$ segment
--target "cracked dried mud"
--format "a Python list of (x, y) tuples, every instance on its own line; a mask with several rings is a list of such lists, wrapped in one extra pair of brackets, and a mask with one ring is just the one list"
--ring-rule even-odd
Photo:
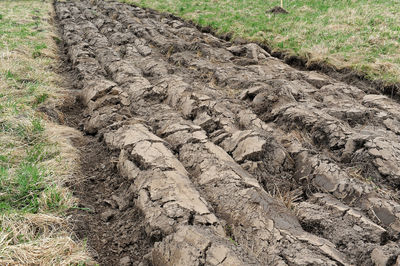
[(235, 44), (201, 31), (191, 24), (170, 15), (111, 1), (69, 1), (54, 3), (63, 43), (62, 50), (73, 87), (69, 108), (64, 107), (65, 114), (88, 135), (76, 145), (81, 147), (83, 174), (88, 177), (86, 181), (75, 186), (75, 192), (81, 200), (83, 209), (90, 208), (91, 212), (77, 210), (73, 212), (79, 237), (86, 237), (101, 265), (400, 265), (400, 106), (397, 101), (342, 82), (320, 73), (298, 70), (271, 56), (256, 44)]

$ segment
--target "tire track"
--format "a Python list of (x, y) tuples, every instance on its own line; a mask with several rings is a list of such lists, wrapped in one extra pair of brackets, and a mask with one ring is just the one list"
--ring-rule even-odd
[[(244, 251), (229, 242), (218, 219), (210, 211), (206, 202), (202, 199), (189, 180), (185, 169), (165, 145), (164, 141), (153, 134), (142, 124), (130, 122), (134, 124), (121, 126), (116, 132), (104, 134), (105, 142), (110, 150), (116, 150), (120, 152), (119, 167), (120, 173), (133, 183), (127, 188), (135, 197), (135, 207), (139, 208), (144, 214), (146, 223), (145, 231), (152, 243), (157, 242), (143, 261), (155, 265), (163, 265), (168, 262), (174, 265), (231, 265), (231, 263), (238, 265), (256, 264), (256, 261), (248, 257)], [(102, 112), (101, 108), (105, 106), (127, 106), (129, 102), (124, 93), (113, 83), (101, 78), (101, 74), (105, 74), (96, 60), (88, 60), (90, 52), (86, 47), (77, 45), (69, 50), (70, 56), (81, 76), (81, 82), (89, 85), (84, 87), (82, 97), (87, 106), (90, 117), (85, 130), (90, 133), (98, 129), (96, 121), (102, 120), (102, 115), (109, 115), (107, 120), (100, 122), (102, 126), (115, 126), (115, 123), (122, 122), (130, 115), (117, 117), (111, 113)], [(64, 26), (64, 38), (73, 33), (83, 37), (92, 31), (92, 38), (98, 30), (89, 22), (79, 20), (80, 10), (84, 10), (83, 15), (91, 16), (85, 6), (77, 4), (70, 9), (62, 4), (57, 4), (57, 12), (61, 18), (68, 18), (74, 12), (79, 26), (71, 30)], [(119, 207), (127, 207), (132, 199), (125, 194), (120, 198)], [(125, 76), (128, 71), (134, 71), (132, 67), (115, 75), (115, 80)], [(86, 80), (86, 75), (92, 78), (91, 74), (98, 78), (99, 86), (94, 85), (90, 80)], [(106, 39), (98, 38), (97, 44), (104, 48), (108, 45)], [(93, 68), (86, 72), (84, 67), (79, 67), (80, 63), (87, 67), (88, 61)], [(111, 65), (107, 72), (112, 73), (113, 69)], [(172, 243), (179, 241), (179, 248)], [(76, 22), (68, 21), (72, 26)], [(84, 35), (79, 29), (86, 32)]]
[[(86, 132), (100, 136), (109, 149), (120, 153), (119, 172), (131, 181), (135, 204), (144, 212), (147, 228), (146, 232), (155, 244), (146, 258), (148, 262), (161, 265), (217, 263), (238, 264), (257, 263), (301, 265), (310, 264), (377, 264), (396, 260), (398, 256), (399, 207), (396, 195), (397, 162), (396, 103), (382, 96), (365, 95), (358, 89), (314, 73), (297, 71), (272, 58), (255, 44), (236, 46), (200, 32), (181, 21), (152, 12), (114, 2), (99, 2), (95, 5), (85, 2), (80, 4), (57, 4), (59, 18), (64, 27), (64, 39), (77, 74), (77, 82), (82, 88), (82, 101), (87, 106), (84, 127)], [(276, 186), (302, 196), (303, 200), (296, 204), (296, 216), (265, 192)], [(360, 165), (360, 160), (368, 160), (370, 169), (361, 169), (362, 174), (371, 170), (382, 184), (379, 189), (364, 180), (357, 180), (347, 172), (351, 165)], [(385, 126), (385, 138), (358, 128), (369, 122), (376, 127)], [(239, 245), (229, 244), (228, 235)]]
[[(250, 111), (243, 109), (243, 104), (228, 98), (226, 94), (220, 92), (221, 88), (214, 88), (197, 80), (203, 76), (195, 71), (188, 72), (179, 67), (172, 67), (160, 60), (141, 58), (136, 56), (132, 63), (142, 67), (143, 72), (152, 76), (152, 83), (165, 88), (167, 92), (162, 95), (170, 105), (182, 110), (184, 116), (191, 119), (206, 130), (210, 137), (216, 136), (214, 142), (220, 145), (240, 163), (247, 159), (244, 167), (257, 176), (260, 182), (268, 184), (274, 173), (295, 177), (289, 181), (302, 181), (318, 190), (329, 192), (352, 206), (363, 209), (369, 217), (398, 233), (399, 220), (397, 192), (385, 185), (376, 194), (376, 184), (369, 184), (364, 180), (357, 180), (347, 172), (354, 169), (342, 165), (345, 161), (353, 160), (349, 156), (359, 140), (346, 140), (345, 150), (342, 154), (343, 159), (335, 159), (339, 156), (333, 153), (336, 146), (344, 145), (345, 141), (342, 132), (348, 130), (342, 121), (330, 122), (329, 110), (325, 112), (318, 111), (318, 119), (313, 113), (313, 106), (304, 106), (300, 101), (298, 106), (295, 97), (291, 94), (294, 90), (290, 80), (295, 80), (294, 84), (302, 85), (304, 92), (299, 93), (305, 98), (305, 92), (320, 90), (315, 98), (321, 98), (324, 94), (328, 98), (341, 97), (340, 101), (349, 106), (349, 100), (354, 102), (354, 98), (363, 98), (365, 94), (361, 90), (326, 78), (315, 73), (300, 72), (274, 60), (274, 65), (289, 81), (281, 79), (268, 80), (251, 72), (244, 81), (235, 64), (223, 62), (227, 67), (213, 67), (213, 61), (199, 64), (214, 72), (214, 76), (224, 76), (219, 73), (225, 73), (224, 77), (219, 79), (231, 84), (239, 84), (246, 87), (249, 80), (264, 80), (264, 84), (258, 84), (240, 94), (240, 99), (252, 98), (256, 106), (258, 102), (265, 106), (287, 106), (295, 108), (291, 112), (295, 117), (284, 123), (283, 132), (278, 128), (280, 116), (276, 114), (275, 123), (264, 124)], [(175, 54), (187, 61), (183, 67), (190, 67), (205, 59), (198, 59), (198, 51), (219, 62), (233, 57), (232, 53), (255, 59), (266, 57), (255, 44), (242, 47), (217, 48), (219, 53), (211, 53), (206, 40), (199, 44), (200, 33), (195, 30), (184, 28), (183, 33), (190, 32), (189, 41), (195, 39), (195, 45), (184, 41), (189, 38), (184, 34), (179, 35), (180, 30), (184, 25), (178, 23), (172, 34), (167, 31), (174, 22), (164, 23), (162, 28), (151, 18), (145, 17), (154, 28), (142, 26), (138, 23), (130, 23), (127, 32), (134, 32), (161, 49), (157, 57), (162, 58), (163, 51), (168, 54), (170, 62), (179, 65), (182, 61), (172, 59)], [(295, 121), (302, 121), (312, 126), (311, 131), (321, 139), (327, 132), (331, 133), (332, 145), (322, 149), (316, 145), (316, 137), (307, 132), (304, 134), (296, 129), (289, 134), (285, 133), (286, 125), (292, 125)], [(132, 16), (111, 6), (111, 11), (104, 12), (121, 18), (122, 24)], [(161, 77), (155, 73), (168, 73), (168, 70), (180, 75), (167, 79)], [(388, 155), (384, 158), (392, 158), (387, 166), (397, 165), (396, 157)], [(384, 144), (397, 152), (395, 140), (389, 139), (390, 144)], [(375, 135), (366, 136), (371, 138), (373, 143), (382, 144), (382, 136), (374, 140)], [(244, 127), (248, 129), (259, 128), (263, 132), (239, 131)], [(381, 208), (385, 209), (385, 213), (391, 213), (392, 218), (381, 217)], [(290, 99), (290, 104), (274, 103), (278, 97), (283, 101)], [(212, 45), (222, 47), (221, 41), (213, 39)], [(299, 108), (310, 115), (308, 119), (303, 117)], [(290, 147), (283, 148), (279, 143), (291, 143)], [(360, 148), (355, 157), (359, 156), (365, 151)], [(174, 40), (167, 40), (158, 30)], [(147, 64), (153, 65), (153, 72), (148, 70)], [(227, 69), (237, 74), (233, 78)], [(171, 47), (178, 52), (171, 55)], [(353, 138), (360, 133), (351, 132)], [(290, 139), (282, 139), (282, 135), (287, 135)], [(255, 106), (254, 110), (265, 107)], [(351, 108), (347, 113), (354, 113)], [(174, 88), (168, 89), (170, 83)], [(191, 81), (190, 85), (183, 80)], [(351, 166), (357, 163), (351, 161)], [(240, 59), (233, 59), (236, 63)], [(357, 164), (363, 166), (365, 162)], [(155, 48), (152, 53), (157, 53)], [(374, 110), (368, 110), (371, 114)], [(265, 172), (270, 173), (266, 177)]]

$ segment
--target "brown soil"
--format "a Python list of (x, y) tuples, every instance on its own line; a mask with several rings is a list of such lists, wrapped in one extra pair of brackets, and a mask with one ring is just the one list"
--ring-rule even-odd
[(200, 31), (192, 25), (172, 16), (111, 1), (67, 1), (54, 4), (64, 45), (60, 49), (64, 57), (66, 79), (72, 87), (63, 109), (66, 122), (87, 134), (80, 142), (83, 182), (72, 186), (83, 208), (71, 211), (79, 237), (88, 237), (88, 244), (99, 255), (95, 258), (103, 265), (349, 265), (390, 265), (400, 262), (400, 207), (399, 203), (400, 173), (400, 105), (386, 96), (342, 82), (320, 73), (292, 68), (254, 43), (235, 44)]
[[(94, 259), (102, 265), (120, 265), (120, 260), (128, 256), (132, 262), (141, 260), (150, 250), (151, 242), (144, 232), (143, 222), (144, 218), (142, 212), (133, 205), (128, 205), (125, 209), (121, 209), (115, 199), (125, 197), (134, 197), (125, 190), (129, 186), (126, 179), (120, 176), (116, 170), (115, 158), (96, 137), (90, 136), (86, 136), (74, 144), (79, 148), (81, 155), (81, 174), (82, 182), (77, 184), (69, 184), (75, 195), (79, 200), (79, 209), (71, 210), (69, 213), (73, 218), (76, 233), (79, 238), (88, 240), (88, 244), (91, 249), (95, 251), (93, 255)], [(76, 110), (82, 110), (78, 104), (70, 106)], [(65, 114), (69, 117), (75, 115), (67, 112)], [(82, 119), (81, 115), (77, 116)]]
[[(118, 204), (118, 199), (126, 197), (131, 199), (135, 196), (127, 190), (128, 186), (127, 179), (118, 174), (116, 167), (117, 156), (108, 150), (96, 136), (85, 134), (79, 139), (74, 139), (74, 145), (80, 152), (80, 172), (76, 173), (77, 177), (73, 183), (67, 183), (67, 185), (79, 201), (77, 208), (69, 210), (67, 215), (71, 217), (74, 232), (79, 239), (86, 239), (92, 257), (101, 265), (137, 265), (150, 251), (153, 241), (144, 233), (144, 218), (142, 213), (133, 203), (121, 208)], [(51, 119), (82, 131), (82, 122), (84, 118), (84, 107), (79, 100), (79, 94), (76, 85), (75, 73), (71, 66), (63, 45), (59, 45), (61, 62), (57, 72), (63, 76), (61, 87), (66, 88), (63, 104), (57, 108), (59, 111), (49, 108), (42, 110)], [(63, 118), (58, 120), (60, 110)]]
[[(78, 207), (67, 212), (72, 219), (76, 235), (81, 239), (86, 239), (93, 258), (102, 265), (121, 265), (121, 259), (127, 261), (126, 257), (135, 265), (150, 251), (151, 241), (144, 232), (144, 218), (142, 212), (132, 204), (121, 209), (116, 199), (127, 197), (134, 198), (133, 194), (126, 190), (128, 186), (126, 178), (120, 176), (115, 168), (117, 159), (101, 142), (96, 136), (85, 135), (80, 139), (74, 141), (74, 146), (79, 149), (81, 166), (77, 183), (67, 184), (79, 201)], [(70, 90), (60, 109), (64, 115), (66, 125), (80, 129), (83, 118), (83, 106), (76, 98), (76, 91)], [(67, 81), (73, 80), (70, 71), (61, 71)], [(64, 87), (68, 86), (66, 82)]]
[(267, 13), (280, 14), (288, 14), (288, 12), (286, 10), (279, 6), (276, 6), (274, 7), (266, 12), (269, 12)]

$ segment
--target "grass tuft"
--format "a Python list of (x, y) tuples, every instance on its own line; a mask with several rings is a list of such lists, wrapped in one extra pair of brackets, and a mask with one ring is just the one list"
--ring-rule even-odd
[(42, 50), (46, 48), (47, 48), (46, 44), (38, 44), (34, 46), (34, 51), (32, 52), (32, 56), (34, 59), (40, 57), (42, 54)]
[(49, 94), (47, 93), (41, 93), (43, 94), (36, 95), (35, 98), (34, 104), (37, 105), (38, 105), (45, 102), (46, 100), (47, 98), (48, 100)]

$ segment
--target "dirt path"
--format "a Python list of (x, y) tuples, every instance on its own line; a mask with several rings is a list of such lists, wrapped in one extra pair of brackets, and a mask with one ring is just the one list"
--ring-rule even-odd
[(89, 177), (87, 182), (75, 186), (85, 208), (93, 212), (77, 211), (78, 230), (99, 255), (98, 260), (105, 265), (246, 265), (250, 264), (273, 265), (393, 265), (400, 262), (400, 207), (399, 203), (400, 173), (400, 105), (383, 95), (375, 95), (317, 73), (296, 70), (274, 58), (255, 44), (235, 45), (216, 38), (172, 17), (115, 2), (84, 1), (55, 3), (67, 55), (74, 74), (73, 82), (79, 90), (80, 110), (78, 104), (69, 116), (81, 121), (84, 132), (92, 136), (82, 143), (84, 173)]

